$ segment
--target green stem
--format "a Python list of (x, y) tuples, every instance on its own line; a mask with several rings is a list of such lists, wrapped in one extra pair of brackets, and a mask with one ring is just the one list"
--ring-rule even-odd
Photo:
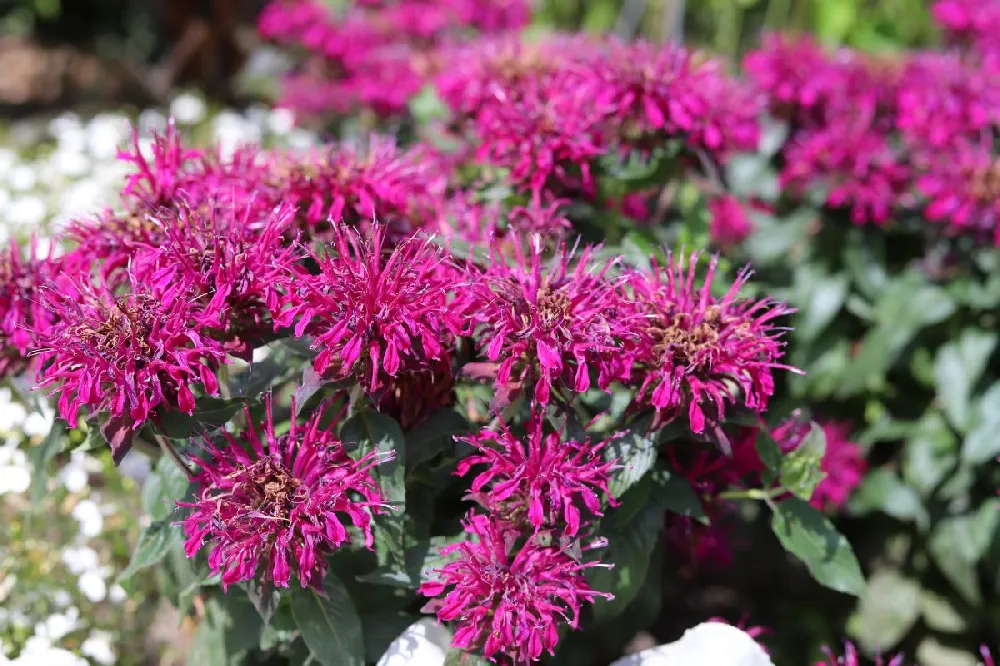
[(183, 460), (179, 453), (170, 440), (159, 433), (154, 432), (153, 436), (156, 442), (159, 446), (185, 474), (189, 480), (193, 480), (194, 474), (187, 464)]

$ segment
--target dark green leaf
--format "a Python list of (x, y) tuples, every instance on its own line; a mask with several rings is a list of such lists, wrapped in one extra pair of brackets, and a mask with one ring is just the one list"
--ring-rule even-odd
[(971, 329), (965, 329), (957, 341), (945, 344), (938, 352), (935, 365), (935, 371), (938, 400), (951, 423), (961, 432), (966, 432), (969, 426), (970, 410), (970, 399), (973, 389), (986, 367), (989, 358), (996, 346), (997, 334)]
[(851, 620), (852, 633), (867, 652), (872, 653), (881, 650), (891, 650), (901, 641), (915, 624), (920, 614), (920, 603), (921, 587), (916, 581), (903, 577), (900, 573), (890, 569), (878, 571), (870, 577), (854, 616)]
[(903, 483), (894, 472), (888, 469), (881, 468), (872, 471), (867, 475), (862, 484), (852, 496), (849, 505), (850, 513), (857, 515), (863, 515), (871, 511), (880, 511), (900, 520), (913, 521), (923, 530), (929, 526), (930, 517), (917, 491)]
[(147, 478), (143, 485), (142, 496), (143, 509), (155, 520), (162, 520), (173, 514), (176, 508), (176, 502), (183, 499), (189, 488), (189, 482), (186, 475), (169, 456), (164, 456), (159, 459), (154, 469)]
[(820, 468), (826, 448), (824, 429), (812, 422), (809, 432), (798, 447), (784, 456), (781, 461), (779, 477), (782, 487), (801, 499), (809, 501), (814, 490), (824, 476)]
[(177, 536), (177, 528), (173, 526), (166, 520), (159, 520), (154, 522), (142, 531), (128, 567), (118, 578), (119, 583), (126, 581), (140, 571), (160, 563), (165, 558)]
[(358, 444), (363, 453), (378, 451), (383, 457), (384, 461), (374, 469), (380, 480), (383, 491), (390, 502), (398, 506), (401, 511), (405, 509), (406, 498), (404, 473), (405, 459), (405, 439), (399, 424), (391, 417), (369, 409), (362, 409), (345, 423), (341, 434), (344, 441)]
[(314, 395), (327, 383), (314, 369), (311, 363), (304, 365), (302, 381), (294, 390), (294, 397), (297, 415), (313, 395)]
[(701, 501), (687, 480), (680, 476), (671, 476), (670, 478), (654, 486), (653, 495), (658, 505), (667, 510), (682, 516), (694, 519), (706, 524), (709, 522)]
[(914, 434), (907, 442), (904, 452), (903, 478), (906, 484), (924, 494), (932, 492), (945, 478), (956, 465), (958, 456), (958, 444), (955, 436), (939, 412), (931, 411), (920, 420)]
[(466, 540), (463, 533), (453, 537), (436, 537), (414, 543), (407, 548), (405, 555), (405, 562), (403, 566), (392, 564), (380, 567), (371, 573), (358, 577), (359, 581), (376, 584), (415, 589), (422, 583), (433, 578), (432, 572), (460, 555), (456, 553), (445, 557), (440, 554), (440, 548)]
[(442, 452), (448, 450), (452, 444), (455, 436), (469, 433), (471, 428), (469, 422), (462, 414), (450, 409), (446, 409), (436, 412), (424, 422), (405, 433), (406, 449), (406, 468), (410, 470), (425, 462), (431, 460)]
[(864, 592), (865, 582), (859, 564), (848, 542), (820, 512), (799, 498), (789, 498), (777, 504), (772, 519), (772, 529), (785, 549), (803, 562), (818, 582), (831, 589), (857, 596)]
[(780, 472), (782, 461), (782, 456), (780, 448), (777, 443), (766, 429), (761, 429), (758, 434), (755, 444), (755, 449), (759, 457), (765, 468), (761, 476), (762, 484), (766, 487), (770, 486), (778, 477)]
[(373, 663), (378, 661), (385, 653), (394, 640), (419, 618), (401, 611), (374, 611), (374, 612), (362, 614), (362, 620), (364, 647), (367, 661)]
[(942, 572), (969, 603), (978, 604), (981, 600), (981, 588), (976, 570), (976, 566), (989, 547), (1000, 518), (1000, 500), (992, 499), (982, 504), (975, 513), (945, 519), (939, 522), (932, 533), (929, 545), (930, 554)]
[(333, 572), (328, 572), (324, 580), (323, 591), (325, 598), (312, 589), (295, 590), (291, 597), (292, 614), (305, 642), (314, 658), (324, 666), (364, 666), (365, 654), (361, 622), (346, 588)]
[(627, 432), (609, 442), (604, 454), (608, 460), (615, 460), (618, 468), (612, 472), (608, 488), (612, 497), (620, 497), (652, 468), (657, 458), (657, 432), (650, 432), (653, 416), (649, 414), (632, 423)]
[(802, 264), (796, 272), (795, 283), (801, 288), (794, 304), (800, 309), (795, 324), (794, 333), (797, 338), (806, 343), (814, 341), (835, 318), (843, 306), (848, 292), (848, 282), (845, 275), (828, 275), (818, 271), (810, 264)]
[(186, 439), (198, 437), (206, 433), (219, 429), (226, 423), (248, 403), (248, 398), (239, 398), (225, 399), (210, 397), (204, 397), (197, 400), (194, 412), (190, 415), (177, 411), (170, 411), (159, 414), (159, 425), (165, 435), (174, 439)]
[(199, 624), (193, 642), (188, 652), (187, 661), (188, 666), (227, 666), (227, 660), (225, 640), (223, 630), (212, 621), (210, 617), (205, 616)]
[(249, 600), (258, 613), (264, 624), (269, 624), (277, 608), (280, 601), (280, 593), (268, 582), (263, 582), (255, 577), (247, 583), (247, 592)]
[(66, 423), (61, 419), (56, 418), (53, 422), (51, 429), (44, 441), (30, 450), (30, 457), (33, 469), (30, 490), (30, 496), (33, 504), (39, 503), (44, 497), (47, 491), (48, 473), (48, 467), (50, 462), (62, 449), (67, 431)]
[(993, 459), (1000, 455), (1000, 381), (990, 387), (980, 399), (976, 402), (970, 429), (963, 444), (961, 454), (963, 460), (971, 464), (981, 464)]
[(444, 666), (492, 666), (492, 662), (490, 662), (477, 655), (472, 654), (458, 648), (449, 648), (444, 662)]
[(264, 628), (264, 623), (260, 615), (248, 598), (234, 592), (217, 597), (219, 610), (216, 614), (215, 621), (222, 629), (227, 654), (235, 655), (257, 647)]

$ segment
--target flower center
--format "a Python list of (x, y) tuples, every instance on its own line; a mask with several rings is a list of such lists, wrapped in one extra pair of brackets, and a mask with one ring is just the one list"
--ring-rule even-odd
[(547, 330), (554, 328), (569, 318), (570, 314), (571, 300), (561, 289), (553, 289), (547, 285), (540, 289), (537, 299), (537, 315), (539, 323)]
[(718, 306), (709, 306), (702, 321), (696, 325), (692, 325), (692, 314), (684, 312), (675, 313), (669, 322), (665, 321), (650, 328), (649, 332), (654, 341), (654, 355), (660, 368), (665, 365), (695, 367), (706, 362), (718, 348), (718, 343), (720, 338), (721, 312)]
[[(147, 340), (160, 314), (157, 301), (149, 295), (139, 295), (132, 298), (120, 297), (116, 300), (113, 308), (107, 308), (105, 321), (94, 327), (87, 323), (82, 323), (74, 327), (73, 334), (103, 355), (116, 354), (122, 347), (134, 345), (143, 357), (149, 358), (153, 351)], [(137, 363), (143, 363), (142, 359), (137, 359)]]
[(255, 496), (256, 502), (256, 509), (265, 514), (280, 519), (287, 519), (295, 503), (297, 490), (301, 485), (301, 480), (292, 476), (282, 467), (269, 459), (265, 459), (258, 462), (250, 474), (251, 486), (251, 494)]

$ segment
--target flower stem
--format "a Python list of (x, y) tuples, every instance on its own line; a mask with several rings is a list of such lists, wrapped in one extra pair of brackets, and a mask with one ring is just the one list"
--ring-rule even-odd
[(183, 460), (181, 456), (170, 440), (159, 433), (154, 432), (153, 436), (156, 442), (159, 446), (185, 474), (189, 481), (194, 478), (194, 474), (190, 468)]

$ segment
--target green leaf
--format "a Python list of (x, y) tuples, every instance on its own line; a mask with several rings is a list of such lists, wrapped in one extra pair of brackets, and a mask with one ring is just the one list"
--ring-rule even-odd
[(248, 403), (248, 398), (237, 398), (225, 399), (210, 397), (204, 397), (197, 400), (194, 412), (190, 415), (177, 411), (169, 411), (158, 415), (158, 425), (167, 436), (173, 439), (188, 439), (202, 436), (206, 433), (219, 429), (226, 423)]
[(301, 381), (294, 391), (294, 396), (297, 415), (306, 404), (327, 382), (314, 370), (313, 366), (310, 362), (303, 367), (303, 376)]
[(30, 450), (30, 457), (32, 465), (32, 475), (30, 489), (31, 502), (37, 505), (44, 497), (47, 491), (48, 471), (49, 464), (52, 460), (62, 449), (67, 431), (67, 424), (61, 419), (56, 418), (53, 422), (51, 429), (44, 441)]
[(913, 521), (922, 529), (927, 529), (930, 522), (929, 514), (916, 490), (904, 484), (892, 470), (880, 468), (872, 471), (866, 476), (862, 484), (852, 496), (849, 502), (850, 512), (855, 515), (863, 515), (872, 511), (880, 511), (899, 520)]
[(143, 509), (155, 520), (162, 520), (173, 514), (176, 508), (176, 502), (184, 498), (190, 486), (186, 475), (169, 456), (164, 456), (159, 459), (154, 469), (144, 483), (142, 493), (142, 501)]
[(193, 643), (189, 649), (187, 660), (188, 666), (226, 666), (228, 662), (224, 634), (222, 628), (216, 625), (208, 615), (200, 622), (196, 631)]
[(897, 571), (888, 569), (875, 572), (869, 579), (856, 611), (849, 624), (852, 632), (866, 652), (871, 653), (881, 650), (889, 650), (895, 647), (913, 627), (920, 615), (920, 605), (921, 587), (916, 581), (904, 577)]
[(929, 411), (919, 422), (912, 435), (907, 442), (903, 458), (903, 478), (906, 484), (924, 494), (931, 493), (946, 477), (955, 466), (958, 455), (958, 449), (956, 437), (948, 426), (941, 414), (935, 411)]
[(961, 432), (967, 432), (970, 416), (970, 397), (976, 383), (980, 378), (997, 343), (997, 334), (973, 329), (965, 329), (957, 341), (945, 344), (938, 352), (935, 367), (937, 398), (950, 422)]
[(982, 601), (981, 588), (976, 569), (979, 562), (989, 547), (1000, 516), (1000, 499), (991, 499), (981, 505), (975, 513), (948, 518), (939, 522), (932, 533), (929, 544), (929, 552), (940, 570), (969, 603), (977, 605)]
[(448, 450), (452, 444), (455, 436), (469, 433), (471, 429), (469, 422), (462, 414), (450, 409), (444, 409), (434, 413), (424, 422), (405, 433), (406, 451), (406, 470), (412, 470), (420, 464), (431, 460), (442, 452)]
[(362, 582), (405, 588), (415, 589), (422, 583), (433, 578), (431, 571), (441, 567), (460, 556), (458, 552), (445, 557), (440, 554), (441, 548), (466, 540), (464, 533), (450, 537), (439, 536), (417, 542), (406, 549), (404, 566), (393, 564), (380, 567), (368, 574), (359, 576), (358, 580)]
[(634, 422), (626, 432), (609, 442), (605, 451), (606, 460), (615, 460), (618, 467), (612, 473), (608, 487), (612, 497), (619, 498), (646, 474), (655, 464), (657, 456), (657, 432), (650, 432), (653, 416), (647, 415)]
[(385, 653), (393, 641), (420, 618), (401, 611), (374, 611), (362, 615), (363, 638), (366, 660), (373, 663), (378, 661)]
[(400, 426), (393, 418), (370, 409), (363, 409), (344, 423), (341, 435), (344, 441), (358, 444), (362, 454), (375, 450), (387, 458), (390, 453), (392, 458), (378, 465), (375, 470), (387, 499), (401, 510), (405, 510), (405, 440)]
[(858, 562), (849, 543), (820, 512), (799, 498), (790, 498), (776, 504), (772, 520), (772, 528), (785, 550), (799, 558), (807, 567), (817, 581), (830, 589), (858, 596), (864, 592), (865, 582)]
[(1000, 455), (1000, 381), (991, 386), (976, 403), (970, 429), (963, 443), (961, 456), (964, 461), (971, 464), (981, 464), (993, 459)]
[(324, 666), (364, 666), (365, 654), (361, 621), (346, 588), (333, 572), (328, 572), (323, 585), (323, 597), (314, 589), (295, 590), (291, 597), (292, 614), (305, 642), (314, 658)]
[(444, 666), (492, 666), (492, 663), (477, 655), (470, 653), (458, 648), (449, 648), (445, 656)]
[(688, 481), (680, 476), (671, 476), (670, 478), (656, 485), (653, 490), (654, 498), (663, 509), (685, 517), (694, 519), (708, 525), (708, 518), (705, 512), (703, 504)]
[(215, 622), (223, 631), (223, 636), (227, 654), (235, 655), (257, 647), (264, 628), (264, 623), (260, 615), (248, 598), (235, 593), (231, 593), (218, 596), (218, 610), (215, 614)]
[(762, 428), (758, 433), (755, 443), (755, 449), (759, 457), (765, 468), (761, 476), (762, 483), (765, 487), (769, 487), (779, 476), (782, 463), (782, 456), (780, 447), (767, 430)]
[(810, 431), (803, 439), (800, 445), (782, 458), (780, 468), (780, 480), (782, 487), (801, 499), (808, 501), (816, 487), (824, 477), (824, 473), (819, 469), (826, 450), (825, 435), (823, 429), (815, 423), (811, 423)]
[(928, 590), (922, 590), (920, 601), (920, 609), (925, 621), (930, 628), (937, 631), (949, 633), (956, 633), (964, 631), (968, 624), (966, 619), (963, 615), (954, 605), (955, 600), (943, 595), (940, 595)]
[(265, 625), (269, 624), (280, 602), (280, 594), (269, 582), (265, 583), (255, 578), (247, 582), (247, 594), (250, 602), (258, 613), (261, 619)]
[(801, 290), (795, 299), (795, 305), (800, 309), (795, 323), (794, 334), (797, 339), (805, 343), (813, 342), (836, 317), (844, 305), (848, 292), (848, 281), (845, 275), (829, 275), (819, 271), (812, 264), (801, 264), (797, 270), (794, 280)]
[(156, 520), (141, 532), (129, 565), (117, 579), (119, 584), (129, 579), (140, 571), (160, 563), (167, 555), (177, 536), (177, 529), (166, 520)]

